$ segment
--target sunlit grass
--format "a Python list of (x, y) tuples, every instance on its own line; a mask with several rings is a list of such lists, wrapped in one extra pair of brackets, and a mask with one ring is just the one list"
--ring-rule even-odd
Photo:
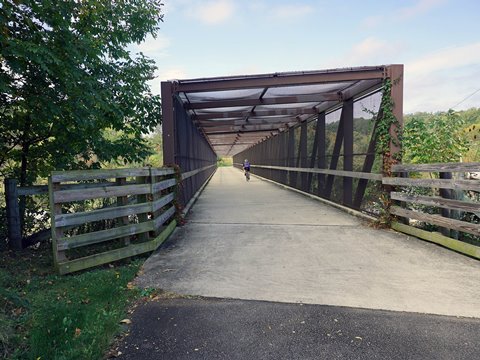
[(57, 275), (53, 273), (49, 251), (25, 251), (20, 256), (12, 253), (4, 253), (0, 270), (0, 357), (15, 359), (101, 359), (120, 328), (120, 321), (127, 316), (126, 311), (130, 303), (140, 296), (140, 291), (129, 285), (141, 265), (142, 260), (127, 261), (113, 267), (106, 267), (66, 276)]

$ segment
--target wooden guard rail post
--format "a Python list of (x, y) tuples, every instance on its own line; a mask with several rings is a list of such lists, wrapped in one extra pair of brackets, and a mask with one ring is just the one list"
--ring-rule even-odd
[[(173, 231), (177, 223), (173, 217), (175, 213), (174, 199), (175, 195), (173, 190), (176, 186), (175, 171), (170, 168), (140, 168), (138, 169), (123, 169), (53, 172), (49, 180), (49, 190), (52, 231), (52, 242), (55, 266), (61, 274), (77, 271), (155, 250)], [(70, 205), (81, 202), (94, 202), (106, 198), (117, 200), (114, 206), (76, 212), (66, 212), (65, 209), (74, 210)], [(80, 234), (68, 230), (92, 223), (102, 223), (106, 220), (113, 220), (114, 227), (103, 229), (91, 228), (88, 232)], [(72, 251), (78, 252), (74, 257)], [(136, 200), (132, 204), (130, 200)]]
[(19, 195), (18, 196), (17, 180), (15, 179), (9, 178), (5, 180), (5, 198), (6, 202), (7, 222), (7, 227), (9, 243), (10, 247), (15, 250), (21, 250), (23, 247), (22, 240), (22, 236), (21, 219), (18, 199)]
[[(452, 173), (478, 172), (480, 168), (480, 163), (443, 163), (439, 164), (393, 165), (392, 172), (399, 174), (409, 174), (413, 172), (428, 173), (439, 173), (439, 179), (413, 178), (405, 177), (386, 177), (382, 179), (382, 184), (398, 187), (422, 187), (439, 189), (440, 196), (411, 195), (398, 191), (391, 192), (391, 199), (401, 202), (401, 206), (391, 206), (391, 214), (407, 219), (406, 223), (396, 222), (391, 223), (393, 229), (433, 242), (462, 253), (480, 259), (480, 247), (450, 237), (450, 231), (454, 230), (480, 237), (480, 224), (473, 223), (456, 219), (449, 215), (457, 211), (476, 213), (480, 213), (480, 203), (463, 199), (456, 199), (452, 194), (453, 190), (462, 191), (471, 191), (480, 192), (480, 181), (460, 179), (451, 176)], [(442, 233), (426, 231), (409, 225), (409, 219), (425, 222), (440, 227)], [(436, 207), (440, 209), (440, 214), (430, 214), (405, 208), (407, 204), (412, 204)]]
[(7, 216), (7, 231), (9, 242), (9, 246), (14, 250), (20, 250), (41, 241), (44, 241), (50, 238), (50, 227), (36, 232), (23, 238), (23, 225), (25, 221), (25, 209), (22, 210), (20, 205), (22, 197), (39, 195), (48, 193), (48, 186), (44, 185), (36, 185), (19, 187), (17, 179), (12, 178), (8, 178), (4, 180), (5, 190), (5, 196)]

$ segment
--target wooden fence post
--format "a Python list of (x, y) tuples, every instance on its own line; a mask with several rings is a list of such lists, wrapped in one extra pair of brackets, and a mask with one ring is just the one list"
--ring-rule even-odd
[[(452, 199), (452, 190), (448, 189), (440, 189), (440, 196), (443, 198), (448, 199)], [(452, 179), (452, 173), (448, 172), (440, 172), (439, 175), (440, 179)], [(450, 218), (450, 211), (449, 209), (441, 208), (441, 214), (443, 217)], [(450, 229), (448, 228), (442, 228), (444, 227), (440, 228), (440, 232), (444, 235), (448, 237), (450, 237)]]
[[(145, 184), (149, 183), (151, 178), (150, 173), (151, 175), (151, 170), (149, 170), (149, 175), (147, 176), (137, 176), (136, 179), (136, 183), (139, 184)], [(149, 220), (148, 217), (148, 213), (141, 213), (137, 215), (139, 224), (140, 223), (146, 222)], [(149, 240), (149, 233), (144, 232), (137, 234), (137, 238), (141, 241), (145, 241)], [(144, 203), (148, 202), (148, 196), (145, 194), (140, 194), (142, 195), (137, 195), (137, 203)]]
[(7, 216), (7, 223), (9, 243), (10, 247), (15, 250), (20, 250), (23, 248), (22, 243), (22, 232), (20, 215), (20, 211), (18, 199), (17, 179), (7, 178), (5, 181), (5, 193)]
[[(116, 205), (117, 207), (121, 206), (125, 206), (128, 205), (128, 196), (119, 196), (118, 198), (117, 196), (117, 201)], [(121, 225), (119, 226), (125, 226), (129, 224), (129, 220), (128, 216), (123, 216), (119, 218), (117, 218), (117, 222)], [(121, 178), (117, 178), (116, 181), (116, 185), (118, 186), (122, 186), (127, 184), (126, 176)], [(125, 236), (123, 239), (124, 244), (128, 246), (129, 244), (130, 246), (130, 236)]]

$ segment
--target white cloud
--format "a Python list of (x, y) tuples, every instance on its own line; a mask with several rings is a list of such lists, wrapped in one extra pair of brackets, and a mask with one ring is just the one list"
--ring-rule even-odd
[(462, 46), (458, 46), (446, 48), (437, 51), (426, 55), (406, 65), (406, 71), (413, 74), (428, 74), (436, 71), (461, 67), (469, 65), (480, 64), (480, 42), (475, 43)]
[(148, 36), (146, 40), (140, 44), (132, 46), (135, 52), (143, 52), (147, 56), (153, 58), (157, 58), (166, 56), (166, 50), (170, 45), (170, 39), (162, 34), (158, 34), (156, 38), (151, 37), (153, 36)]
[(211, 0), (204, 2), (191, 2), (188, 6), (187, 15), (191, 17), (195, 18), (206, 24), (210, 25), (214, 25), (224, 23), (231, 19), (233, 17), (236, 8), (234, 2), (231, 0)]
[(314, 12), (314, 7), (307, 5), (300, 5), (286, 5), (274, 7), (270, 11), (272, 17), (278, 20), (291, 20), (301, 18), (310, 14)]
[[(447, 110), (472, 93), (479, 87), (478, 79), (480, 79), (480, 42), (466, 45), (441, 49), (421, 57), (405, 64), (405, 87), (404, 91), (405, 97), (404, 108), (406, 113), (418, 111), (434, 111)], [(463, 109), (474, 106), (478, 107), (480, 97), (479, 93), (463, 102), (457, 109)]]

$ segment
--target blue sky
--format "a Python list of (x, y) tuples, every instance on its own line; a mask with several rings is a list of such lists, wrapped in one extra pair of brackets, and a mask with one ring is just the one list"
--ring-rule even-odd
[[(305, 0), (290, 1), (276, 0), (165, 0), (164, 11), (165, 17), (156, 39), (150, 38), (136, 48), (155, 60), (158, 67), (157, 77), (151, 84), (156, 94), (163, 80), (307, 70), (317, 70), (342, 67), (399, 63), (405, 64), (404, 112), (429, 111), (441, 111), (449, 109), (480, 88), (480, 1), (468, 0), (343, 1)], [(456, 111), (480, 105), (480, 91), (455, 107)]]

